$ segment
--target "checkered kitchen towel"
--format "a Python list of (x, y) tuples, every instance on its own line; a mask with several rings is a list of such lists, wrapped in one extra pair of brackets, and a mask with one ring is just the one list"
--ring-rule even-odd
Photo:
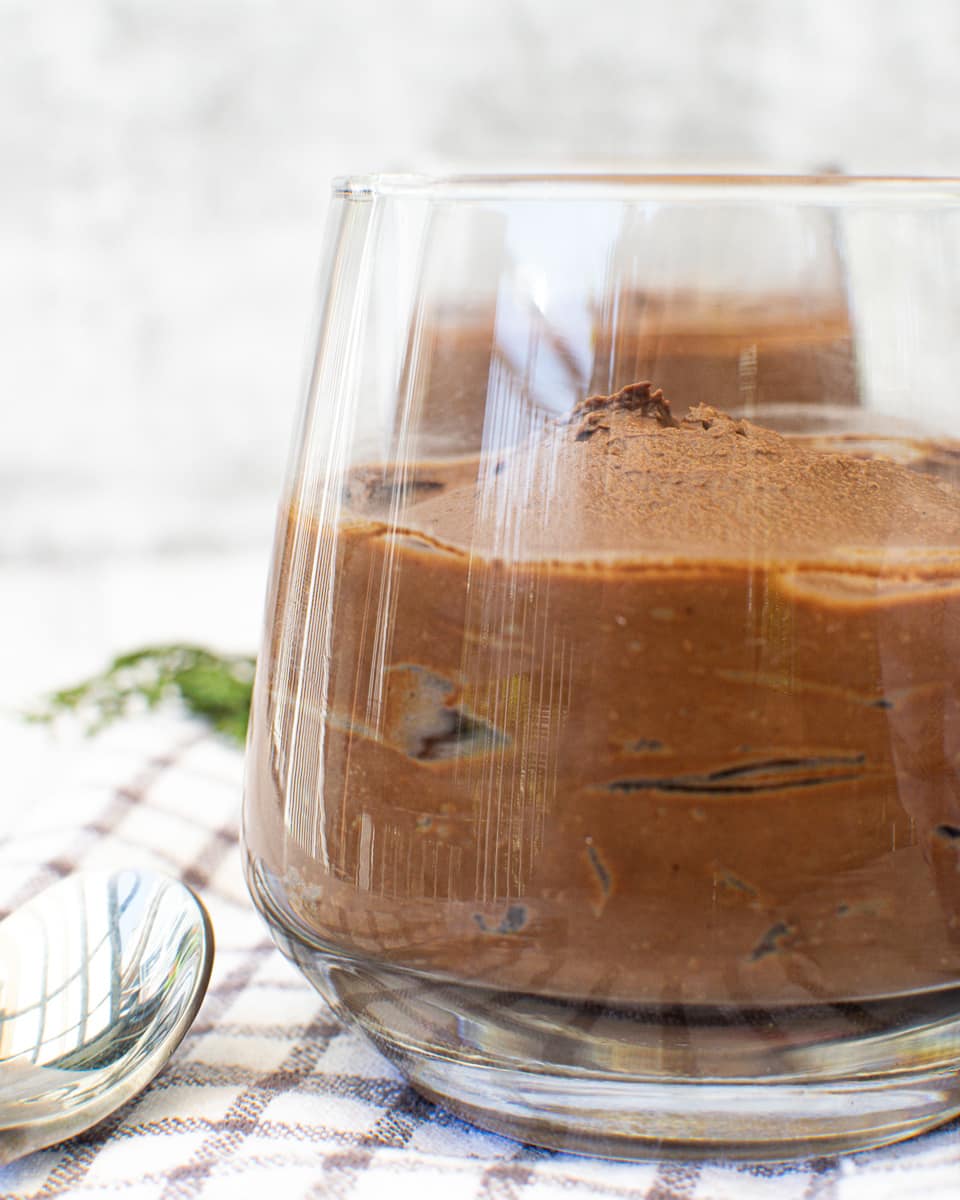
[(24, 796), (8, 795), (0, 810), (0, 912), (7, 911), (53, 881), (79, 867), (149, 866), (177, 874), (202, 894), (210, 910), (217, 936), (217, 958), (210, 987), (197, 1021), (171, 1062), (142, 1096), (93, 1132), (0, 1170), (0, 1198), (122, 1195), (133, 1200), (258, 1197), (332, 1197), (342, 1200), (531, 1200), (621, 1198), (708, 1200), (957, 1200), (960, 1195), (960, 1127), (957, 1123), (894, 1148), (859, 1156), (811, 1161), (792, 1167), (710, 1163), (698, 1165), (613, 1163), (538, 1150), (473, 1129), (417, 1095), (359, 1035), (345, 1028), (272, 945), (244, 892), (237, 848), (241, 753), (184, 718), (154, 716), (125, 722), (89, 741), (8, 723), (0, 726), (0, 752)]

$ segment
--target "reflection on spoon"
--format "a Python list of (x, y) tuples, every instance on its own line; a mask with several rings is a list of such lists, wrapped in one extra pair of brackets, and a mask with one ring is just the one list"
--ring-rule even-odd
[(157, 1074), (189, 1029), (205, 993), (213, 960), (213, 935), (208, 915), (199, 900), (181, 883), (151, 872), (128, 869), (112, 873), (81, 873), (62, 880), (0, 922), (0, 1165), (83, 1132), (136, 1096)]

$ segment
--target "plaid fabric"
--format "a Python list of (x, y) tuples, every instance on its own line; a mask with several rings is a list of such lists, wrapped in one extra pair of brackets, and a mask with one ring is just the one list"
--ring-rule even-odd
[(471, 1128), (418, 1096), (361, 1037), (339, 1024), (327, 1007), (274, 948), (245, 894), (237, 848), (241, 754), (184, 719), (155, 717), (129, 721), (89, 741), (68, 733), (54, 740), (47, 730), (0, 724), (0, 748), (20, 795), (8, 794), (0, 836), (0, 911), (5, 912), (76, 868), (138, 864), (176, 873), (204, 896), (216, 927), (217, 958), (208, 995), (192, 1030), (167, 1067), (142, 1096), (92, 1132), (0, 1170), (0, 1198), (124, 1195), (132, 1200), (233, 1200), (246, 1194), (362, 1200), (415, 1196), (420, 1200), (552, 1200), (559, 1197), (664, 1200), (953, 1200), (960, 1196), (960, 1126), (956, 1123), (884, 1151), (787, 1167), (708, 1163), (697, 1165), (612, 1163), (533, 1149)]

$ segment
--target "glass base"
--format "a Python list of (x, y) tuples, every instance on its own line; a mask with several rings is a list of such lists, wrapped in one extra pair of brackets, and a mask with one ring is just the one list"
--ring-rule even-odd
[(720, 1157), (772, 1161), (874, 1148), (929, 1129), (960, 1112), (960, 988), (858, 1003), (828, 1003), (765, 1009), (733, 1005), (613, 1007), (513, 992), (445, 979), (352, 956), (322, 943), (299, 923), (260, 870), (249, 871), (250, 889), (278, 944), (345, 1021), (362, 1029), (422, 1094), (482, 1128), (548, 1148), (623, 1159)]

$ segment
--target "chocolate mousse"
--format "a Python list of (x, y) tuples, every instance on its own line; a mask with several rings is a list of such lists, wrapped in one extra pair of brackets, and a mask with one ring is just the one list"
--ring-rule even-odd
[(749, 304), (741, 297), (647, 291), (627, 286), (610, 298), (597, 318), (591, 389), (610, 392), (637, 379), (656, 378), (679, 416), (703, 401), (725, 409), (788, 404), (856, 405), (859, 398), (853, 328), (849, 311), (839, 295), (811, 298), (802, 306), (796, 297), (762, 295)]
[(960, 964), (960, 492), (948, 480), (882, 457), (835, 451), (699, 405), (680, 418), (650, 384), (633, 384), (610, 396), (591, 396), (514, 448), (478, 457), (359, 467), (345, 479), (338, 518), (293, 510), (277, 579), (273, 654), (252, 736), (263, 741), (246, 808), (246, 845), (280, 883), (297, 918), (314, 939), (341, 951), (490, 986), (613, 1004), (789, 1004), (885, 997), (954, 983)]
[(765, 294), (748, 304), (742, 296), (646, 291), (625, 285), (595, 310), (549, 319), (534, 307), (525, 314), (527, 324), (519, 332), (492, 312), (428, 319), (412, 344), (399, 387), (400, 395), (412, 392), (417, 413), (414, 429), (398, 404), (395, 438), (416, 439), (418, 457), (442, 446), (444, 454), (473, 452), (500, 442), (522, 422), (559, 415), (588, 393), (611, 393), (638, 380), (657, 379), (678, 418), (700, 402), (748, 414), (759, 408), (821, 405), (856, 407), (860, 398), (852, 321), (846, 305), (837, 296), (805, 299)]

